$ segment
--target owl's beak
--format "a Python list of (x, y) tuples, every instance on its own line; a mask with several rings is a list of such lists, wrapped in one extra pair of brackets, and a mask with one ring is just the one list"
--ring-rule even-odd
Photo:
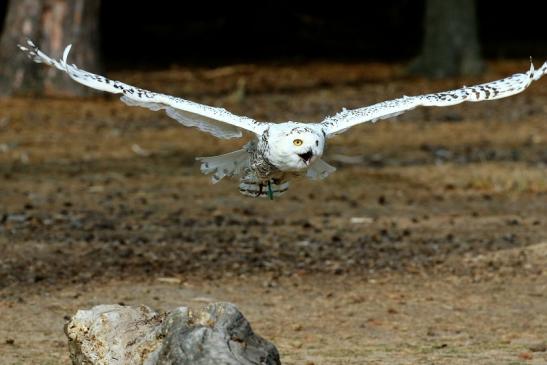
[(311, 160), (313, 156), (313, 154), (312, 150), (310, 150), (302, 154), (298, 154), (299, 157), (303, 159), (307, 166)]

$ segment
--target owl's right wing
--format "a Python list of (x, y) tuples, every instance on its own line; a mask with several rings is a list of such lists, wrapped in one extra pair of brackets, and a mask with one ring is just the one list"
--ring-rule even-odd
[(144, 107), (156, 111), (164, 109), (167, 115), (188, 127), (194, 127), (220, 138), (228, 139), (242, 137), (242, 130), (246, 130), (259, 135), (268, 127), (268, 123), (262, 123), (247, 117), (235, 115), (222, 108), (208, 106), (172, 96), (141, 89), (133, 86), (82, 70), (73, 65), (67, 64), (67, 59), (71, 46), (66, 47), (62, 59), (58, 61), (51, 58), (34, 45), (33, 41), (27, 40), (27, 46), (19, 46), (31, 59), (38, 63), (45, 63), (67, 73), (72, 79), (79, 83), (95, 89), (117, 94), (123, 94), (120, 99), (128, 105)]

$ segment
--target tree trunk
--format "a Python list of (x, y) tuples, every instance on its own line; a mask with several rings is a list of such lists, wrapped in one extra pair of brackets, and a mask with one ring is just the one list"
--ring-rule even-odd
[(437, 78), (464, 75), (476, 75), (483, 71), (484, 65), (481, 59), (477, 25), (475, 0), (427, 0), (425, 13), (425, 34), (421, 53), (409, 68), (411, 72)]
[(79, 96), (88, 94), (89, 90), (69, 79), (64, 73), (58, 72), (51, 68), (36, 65), (17, 49), (17, 44), (25, 44), (26, 39), (30, 39), (45, 52), (55, 57), (60, 57), (65, 46), (71, 43), (75, 44), (68, 60), (82, 68), (97, 72), (100, 71), (99, 62), (98, 27), (100, 0), (11, 0), (9, 3), (3, 31), (0, 41), (0, 96), (24, 95), (69, 96)]

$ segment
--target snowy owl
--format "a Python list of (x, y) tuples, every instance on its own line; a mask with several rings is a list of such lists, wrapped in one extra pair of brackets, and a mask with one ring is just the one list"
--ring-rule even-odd
[(241, 137), (243, 130), (253, 133), (254, 138), (237, 151), (218, 156), (197, 158), (201, 163), (201, 171), (206, 174), (212, 174), (212, 182), (216, 183), (226, 176), (240, 176), (239, 191), (245, 195), (255, 197), (272, 197), (283, 194), (288, 188), (290, 178), (299, 175), (304, 175), (311, 179), (322, 179), (334, 172), (334, 168), (321, 159), (328, 139), (356, 125), (367, 122), (372, 122), (396, 116), (419, 106), (450, 106), (467, 101), (474, 102), (503, 98), (522, 92), (534, 81), (542, 77), (547, 71), (547, 62), (535, 71), (533, 63), (527, 73), (518, 73), (504, 79), (478, 85), (442, 92), (416, 96), (407, 96), (352, 110), (344, 110), (318, 123), (287, 122), (283, 123), (260, 122), (247, 117), (235, 115), (224, 109), (203, 105), (180, 98), (141, 89), (85, 71), (67, 63), (67, 59), (71, 46), (66, 47), (62, 59), (58, 60), (52, 59), (41, 51), (29, 40), (26, 46), (18, 46), (35, 62), (47, 64), (65, 72), (75, 81), (92, 88), (116, 94), (122, 94), (121, 100), (128, 105), (145, 107), (155, 111), (164, 110), (168, 116), (189, 127), (194, 127), (220, 138), (227, 139)]

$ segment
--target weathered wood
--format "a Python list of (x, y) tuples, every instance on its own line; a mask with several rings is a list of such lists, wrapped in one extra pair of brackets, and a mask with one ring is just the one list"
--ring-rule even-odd
[(64, 47), (70, 43), (75, 44), (70, 61), (85, 69), (93, 71), (100, 71), (99, 50), (99, 31), (98, 24), (100, 0), (11, 0), (8, 5), (8, 9), (0, 43), (0, 96), (23, 95), (71, 96), (88, 95), (89, 89), (75, 83), (63, 74), (50, 68), (38, 67), (26, 58), (24, 54), (17, 49), (17, 44), (24, 44), (26, 39), (31, 39), (39, 45), (42, 50), (49, 54), (61, 56)]
[(475, 0), (427, 0), (424, 25), (425, 29), (423, 44), (421, 53), (409, 68), (411, 72), (437, 78), (464, 75), (475, 75), (481, 73), (485, 67), (481, 58), (478, 34)]
[(274, 345), (253, 333), (251, 326), (235, 305), (228, 303), (214, 303), (199, 311), (194, 311), (186, 307), (180, 307), (169, 313), (159, 314), (144, 305), (138, 308), (116, 305), (100, 305), (88, 310), (79, 310), (64, 328), (69, 340), (70, 354), (73, 364), (94, 364), (125, 365), (132, 364), (155, 365), (210, 365), (280, 365), (279, 355)]

